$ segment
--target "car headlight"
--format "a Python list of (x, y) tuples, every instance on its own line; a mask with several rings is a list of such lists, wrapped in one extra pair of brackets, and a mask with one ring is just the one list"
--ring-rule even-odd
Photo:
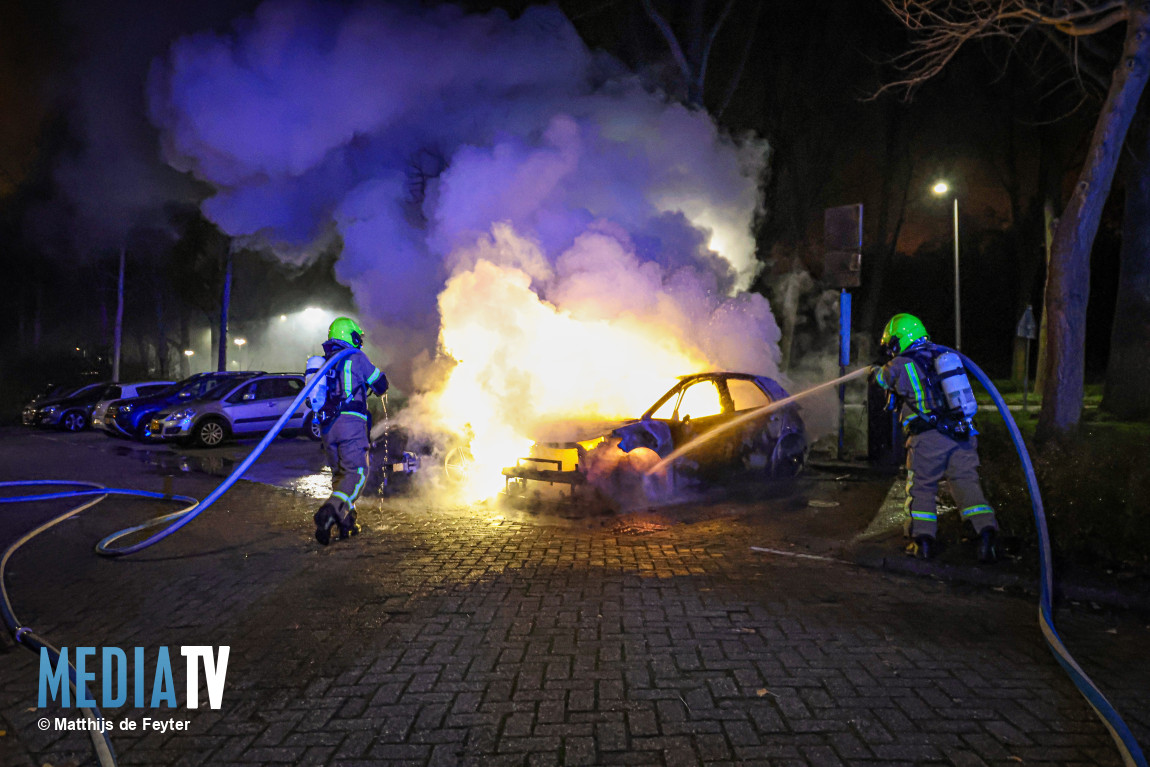
[(195, 408), (189, 407), (171, 414), (169, 418), (171, 420), (180, 420), (185, 418), (189, 418), (195, 415), (196, 411)]
[(133, 405), (129, 404), (125, 404), (120, 407), (119, 410), (120, 413), (130, 413), (133, 409)]
[(54, 406), (49, 406), (43, 410), (43, 413), (48, 414), (52, 414), (56, 412), (58, 407)]

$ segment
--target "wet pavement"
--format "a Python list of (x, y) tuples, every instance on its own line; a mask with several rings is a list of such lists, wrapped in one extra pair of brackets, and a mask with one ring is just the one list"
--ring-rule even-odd
[[(1107, 734), (1041, 642), (1034, 601), (998, 591), (855, 566), (850, 557), (887, 497), (891, 478), (819, 471), (784, 492), (750, 488), (619, 516), (446, 503), (421, 494), (370, 500), (361, 510), (367, 533), (323, 550), (312, 539), (310, 517), (325, 481), (316, 444), (300, 439), (274, 443), (254, 482), (242, 482), (215, 507), (172, 538), (134, 557), (108, 561), (91, 553), (96, 539), (172, 507), (136, 500), (109, 500), (33, 540), (12, 558), (7, 582), (19, 617), (58, 645), (157, 649), (187, 645), (231, 646), (221, 709), (197, 708), (187, 709), (183, 662), (174, 657), (177, 709), (110, 708), (114, 744), (122, 765), (631, 764), (910, 765), (1121, 764)], [(203, 497), (246, 451), (243, 445), (188, 456), (91, 435), (62, 435), (0, 429), (0, 479), (71, 478)], [(1146, 744), (1150, 736), (1150, 628), (1131, 613), (1066, 607), (1057, 616), (1066, 643)], [(37, 707), (38, 659), (4, 637), (0, 649), (0, 765), (94, 764), (85, 734), (57, 731), (53, 718), (76, 719), (75, 710)], [(8, 541), (67, 505), (0, 506), (0, 535)], [(146, 717), (187, 721), (186, 732), (120, 731)]]

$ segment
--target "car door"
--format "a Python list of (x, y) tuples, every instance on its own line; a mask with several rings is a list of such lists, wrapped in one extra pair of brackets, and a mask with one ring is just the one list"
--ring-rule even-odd
[[(303, 379), (294, 377), (284, 377), (266, 380), (269, 404), (271, 412), (270, 419), (263, 427), (264, 430), (270, 429), (279, 418), (288, 410), (292, 403), (303, 387)], [(284, 428), (301, 428), (307, 410), (305, 405), (301, 405), (287, 422)]]
[[(233, 433), (237, 434), (250, 433), (259, 431), (269, 410), (268, 398), (260, 399), (261, 385), (265, 383), (267, 379), (260, 379), (248, 383), (238, 388), (224, 398), (223, 403)], [(263, 391), (268, 391), (264, 386)]]
[[(731, 418), (729, 403), (725, 404), (715, 380), (703, 379), (689, 384), (682, 391), (670, 422), (670, 426), (676, 447), (683, 445), (713, 429)], [(727, 451), (722, 440), (717, 440), (702, 446), (694, 453), (695, 459), (703, 463), (710, 463), (723, 459)]]

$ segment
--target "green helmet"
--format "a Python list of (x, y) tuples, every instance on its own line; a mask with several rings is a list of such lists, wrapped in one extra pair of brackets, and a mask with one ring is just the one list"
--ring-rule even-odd
[(328, 338), (341, 340), (351, 344), (357, 348), (362, 347), (364, 335), (363, 331), (355, 321), (347, 317), (339, 317), (334, 320), (329, 327)]
[(889, 357), (897, 356), (916, 344), (920, 342), (929, 341), (929, 337), (925, 328), (920, 319), (913, 315), (905, 313), (900, 313), (893, 316), (884, 328), (880, 343), (883, 351)]

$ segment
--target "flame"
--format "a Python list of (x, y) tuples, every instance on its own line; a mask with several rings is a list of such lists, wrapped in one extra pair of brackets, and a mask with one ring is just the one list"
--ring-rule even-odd
[(478, 259), (471, 268), (450, 278), (439, 298), (442, 350), (456, 361), (444, 387), (433, 398), (439, 420), (459, 433), (469, 429), (474, 462), (465, 493), (471, 501), (493, 496), (503, 488), (501, 470), (529, 453), (533, 428), (545, 421), (637, 417), (674, 383), (676, 377), (706, 369), (709, 363), (697, 349), (678, 340), (666, 329), (622, 310), (613, 318), (585, 317), (547, 302), (532, 288), (532, 277), (522, 269)]

